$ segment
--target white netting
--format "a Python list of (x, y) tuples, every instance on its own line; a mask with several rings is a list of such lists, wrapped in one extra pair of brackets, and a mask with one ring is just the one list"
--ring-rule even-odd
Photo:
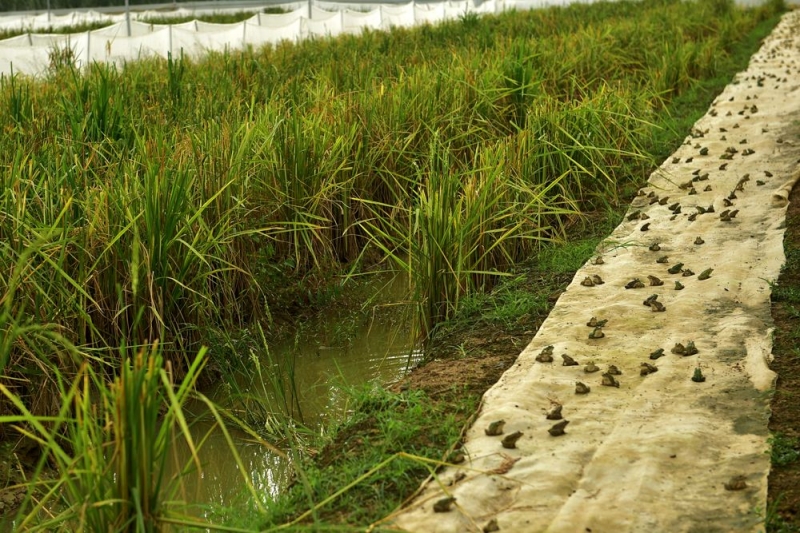
[(465, 2), (446, 2), (444, 5), (444, 15), (446, 19), (456, 19), (462, 16), (467, 13), (469, 9), (468, 2), (464, 1)]
[(29, 34), (30, 42), (30, 46), (35, 47), (41, 47), (50, 48), (57, 47), (61, 48), (66, 44), (82, 37), (85, 38), (87, 34), (83, 33), (84, 34)]
[(440, 4), (426, 5), (419, 5), (414, 7), (415, 11), (415, 19), (418, 24), (428, 23), (433, 24), (445, 20), (445, 3)]
[(91, 40), (93, 44), (88, 54), (89, 62), (108, 62), (120, 64), (126, 61), (152, 56), (167, 57), (167, 52), (170, 48), (170, 28), (160, 28), (153, 32), (136, 35), (131, 37), (123, 36), (109, 39), (93, 35)]
[(323, 20), (307, 19), (305, 18), (301, 19), (302, 24), (301, 26), (302, 30), (300, 38), (327, 36), (335, 36), (343, 33), (343, 13), (339, 12)]
[[(165, 17), (164, 13), (149, 11), (131, 13), (130, 19), (124, 14), (109, 15), (91, 11), (77, 12), (62, 16), (34, 15), (0, 17), (0, 30), (27, 29), (30, 33), (0, 41), (0, 75), (15, 72), (35, 75), (45, 72), (51, 64), (53, 51), (71, 48), (78, 67), (93, 62), (121, 62), (151, 55), (167, 57), (168, 53), (198, 56), (212, 50), (237, 49), (311, 37), (335, 36), (344, 33), (358, 33), (366, 28), (377, 30), (396, 26), (409, 27), (419, 23), (435, 23), (449, 16), (458, 17), (468, 9), (466, 2), (459, 3), (417, 6), (413, 3), (402, 5), (358, 4), (358, 9), (371, 9), (367, 12), (345, 9), (352, 6), (345, 4), (323, 4), (328, 10), (302, 3), (286, 4), (297, 9), (283, 14), (256, 13), (248, 20), (233, 24), (216, 24), (194, 20), (174, 25), (150, 24), (145, 21)], [(38, 34), (33, 32), (96, 22), (112, 23), (109, 27), (77, 34)], [(198, 16), (200, 11), (178, 9), (169, 14), (173, 17)], [(485, 12), (494, 12), (496, 8), (493, 2), (491, 9), (480, 9)], [(471, 6), (476, 12), (481, 6)]]
[[(101, 39), (112, 40), (118, 38), (128, 37), (126, 22), (123, 21), (91, 32), (92, 39)], [(153, 33), (154, 29), (153, 25), (135, 21), (131, 21), (131, 30), (130, 37), (137, 37)]]
[[(13, 45), (5, 46), (0, 43), (0, 73), (12, 73), (21, 72), (25, 73), (40, 72), (46, 70), (50, 64), (50, 52), (47, 48), (41, 47), (19, 46)], [(23, 38), (27, 41), (28, 37), (27, 35), (12, 40)]]
[(290, 12), (282, 14), (257, 14), (255, 18), (255, 24), (262, 27), (279, 28), (284, 28), (302, 19), (307, 17), (308, 13), (307, 7), (302, 7)]
[(348, 33), (358, 33), (367, 28), (375, 30), (381, 28), (381, 22), (382, 18), (380, 8), (365, 13), (361, 12), (347, 11), (343, 12), (343, 30)]
[(279, 28), (275, 28), (266, 26), (252, 26), (248, 25), (246, 29), (246, 40), (248, 45), (259, 46), (266, 44), (275, 44), (283, 40), (296, 40), (301, 34), (301, 24), (306, 20), (299, 18)]
[[(32, 15), (0, 16), (0, 31), (22, 30), (30, 33), (0, 41), (0, 76), (13, 72), (35, 75), (47, 72), (53, 52), (66, 46), (72, 48), (77, 66), (84, 66), (90, 62), (120, 62), (148, 55), (167, 57), (168, 53), (198, 56), (213, 50), (231, 50), (288, 40), (294, 41), (310, 37), (335, 36), (344, 33), (359, 33), (365, 29), (376, 30), (436, 23), (450, 19), (457, 19), (469, 13), (485, 14), (510, 9), (532, 9), (581, 1), (588, 3), (596, 0), (470, 0), (457, 2), (392, 4), (354, 4), (315, 1), (313, 5), (305, 2), (294, 2), (280, 5), (293, 11), (281, 14), (256, 13), (245, 21), (232, 24), (215, 24), (196, 20), (174, 25), (151, 24), (146, 21), (156, 18), (197, 16), (209, 13), (240, 12), (243, 8), (204, 10), (177, 9), (168, 13), (153, 11), (131, 12), (129, 18), (124, 14), (105, 14), (92, 11), (76, 12), (62, 16), (42, 14)], [(58, 35), (40, 34), (53, 29), (98, 22), (111, 23), (108, 27), (84, 33)], [(740, 4), (754, 4), (763, 0), (736, 0)]]
[[(316, 21), (323, 21), (328, 20), (341, 15), (341, 11), (331, 10), (325, 10), (315, 7), (311, 7), (311, 20)], [(307, 13), (307, 9), (306, 12), (301, 14), (302, 17), (306, 17)]]
[(415, 25), (415, 10), (413, 4), (408, 4), (401, 6), (381, 6), (382, 20), (383, 27), (387, 29), (391, 27), (409, 27)]

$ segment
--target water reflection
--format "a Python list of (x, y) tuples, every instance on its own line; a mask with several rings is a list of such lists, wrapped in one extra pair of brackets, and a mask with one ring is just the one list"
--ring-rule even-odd
[[(281, 345), (269, 346), (269, 353), (256, 354), (265, 379), (250, 383), (240, 383), (241, 393), (268, 398), (270, 404), (277, 408), (282, 402), (267, 376), (286, 371), (288, 362), (294, 361), (295, 411), (299, 407), (305, 427), (318, 431), (324, 422), (341, 417), (346, 409), (348, 397), (342, 388), (371, 382), (388, 383), (401, 379), (423, 355), (406, 328), (399, 328), (392, 321), (372, 320), (350, 330), (349, 341), (332, 347), (320, 339), (331, 338), (322, 323), (318, 329), (306, 328), (316, 334), (294, 339)], [(223, 434), (214, 428), (214, 424), (208, 419), (194, 422), (192, 427), (195, 440), (204, 442), (200, 451), (202, 470), (192, 472), (183, 478), (179, 499), (202, 506), (199, 514), (210, 519), (213, 511), (203, 506), (209, 504), (228, 508), (246, 506), (250, 498)], [(239, 431), (231, 430), (243, 465), (262, 500), (271, 499), (290, 482), (289, 460), (286, 454), (278, 454)], [(209, 394), (215, 401), (224, 405), (232, 390), (222, 385)], [(185, 446), (177, 446), (172, 468), (177, 471), (174, 465), (187, 463), (190, 456)]]
[[(197, 505), (201, 515), (206, 515), (215, 509), (201, 510), (207, 505), (224, 508), (237, 507), (247, 504), (251, 497), (246, 487), (223, 433), (217, 429), (215, 425), (206, 421), (194, 422), (192, 433), (196, 443), (203, 442), (199, 451), (200, 469), (192, 462), (188, 447), (181, 440), (175, 448), (175, 453), (170, 466), (170, 471), (177, 472), (177, 465), (182, 465), (188, 473), (182, 478), (177, 496), (178, 500)], [(249, 474), (252, 484), (262, 500), (267, 500), (276, 496), (279, 490), (287, 485), (290, 465), (288, 456), (277, 454), (239, 432), (232, 430), (233, 441), (245, 470)]]

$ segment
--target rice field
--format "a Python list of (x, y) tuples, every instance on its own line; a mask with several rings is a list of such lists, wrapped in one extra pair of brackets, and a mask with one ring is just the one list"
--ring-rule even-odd
[[(750, 29), (782, 8), (776, 3), (745, 11), (724, 0), (642, 0), (574, 6), (477, 18), (471, 15), (437, 26), (309, 41), (194, 59), (142, 60), (119, 68), (99, 64), (79, 73), (66, 57), (54, 55), (49, 75), (42, 80), (16, 76), (0, 80), (0, 365), (0, 437), (13, 438), (22, 426), (56, 462), (64, 477), (49, 495), (71, 511), (54, 524), (69, 530), (86, 517), (76, 510), (82, 500), (130, 502), (132, 495), (109, 492), (86, 496), (82, 487), (95, 485), (113, 466), (84, 455), (101, 443), (137, 467), (140, 445), (108, 431), (146, 426), (158, 434), (151, 417), (166, 408), (179, 432), (181, 395), (171, 394), (174, 382), (190, 388), (198, 373), (197, 353), (218, 333), (269, 322), (271, 295), (291, 281), (309, 275), (364, 273), (389, 269), (407, 273), (410, 304), (422, 337), (453, 314), (464, 297), (489, 289), (516, 263), (534, 255), (543, 243), (565, 239), (585, 215), (616, 206), (645, 178), (655, 163), (652, 147), (666, 102), (690, 89), (696, 80), (716, 76), (720, 58)], [(163, 526), (161, 480), (153, 480), (149, 510), (126, 503), (98, 522), (98, 529), (122, 530), (133, 520), (144, 520), (143, 531)], [(109, 417), (124, 403), (125, 380), (150, 384), (161, 401), (112, 424), (69, 426), (80, 418)], [(79, 469), (100, 474), (85, 486), (72, 475), (81, 460), (96, 465)], [(95, 390), (107, 396), (103, 408), (96, 412), (84, 401)], [(65, 427), (88, 428), (95, 432), (68, 436), (71, 448), (59, 440)], [(169, 447), (146, 450), (155, 462)]]

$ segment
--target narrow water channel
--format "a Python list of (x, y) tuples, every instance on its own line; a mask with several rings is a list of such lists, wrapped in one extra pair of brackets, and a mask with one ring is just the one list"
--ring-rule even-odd
[[(286, 376), (289, 364), (293, 363), (293, 379), (296, 401), (286, 400), (298, 421), (302, 416), (302, 424), (311, 431), (319, 432), (325, 423), (341, 419), (345, 412), (349, 396), (343, 391), (346, 387), (375, 382), (383, 385), (401, 379), (423, 355), (419, 346), (412, 337), (410, 328), (385, 317), (377, 316), (347, 324), (346, 340), (330, 341), (341, 337), (341, 321), (350, 319), (333, 312), (318, 324), (304, 325), (303, 334), (256, 354), (264, 379), (241, 384), (238, 393), (268, 400), (258, 405), (269, 405), (278, 410), (284, 403), (268, 376), (281, 372)], [(189, 473), (184, 479), (178, 499), (200, 506), (200, 514), (206, 514), (202, 506), (229, 508), (246, 504), (248, 496), (229, 447), (220, 431), (215, 431), (205, 441), (200, 452), (202, 471)], [(266, 499), (276, 495), (288, 482), (290, 469), (286, 459), (241, 434), (235, 433), (237, 451), (257, 491)], [(221, 384), (208, 395), (220, 405), (225, 405), (231, 390), (227, 385)], [(201, 422), (193, 423), (194, 437), (199, 441), (206, 433), (211, 423)], [(176, 464), (185, 464), (189, 457), (187, 450), (178, 450), (175, 457)]]

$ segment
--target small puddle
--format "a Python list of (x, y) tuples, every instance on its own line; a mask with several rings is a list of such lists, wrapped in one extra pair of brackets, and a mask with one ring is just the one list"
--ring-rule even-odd
[[(234, 393), (230, 386), (223, 384), (205, 394), (224, 407), (238, 394), (262, 400), (250, 402), (254, 409), (267, 404), (271, 411), (291, 412), (294, 418), (312, 431), (319, 432), (325, 423), (342, 418), (349, 398), (345, 388), (372, 382), (386, 384), (399, 380), (424, 356), (421, 347), (412, 337), (411, 328), (389, 317), (392, 313), (381, 312), (370, 318), (356, 319), (333, 312), (316, 323), (304, 325), (303, 331), (308, 332), (254, 355), (253, 366), (260, 365), (263, 379), (239, 384), (240, 390)], [(201, 515), (207, 515), (218, 506), (229, 509), (246, 504), (249, 496), (224, 436), (220, 431), (213, 431), (203, 444), (199, 454), (203, 471), (187, 474), (177, 498), (199, 507)], [(234, 438), (237, 450), (257, 492), (265, 498), (276, 495), (287, 485), (290, 475), (288, 460), (256, 443), (240, 431), (230, 429)], [(193, 437), (198, 441), (204, 438), (212, 423), (201, 419), (193, 424)], [(284, 375), (284, 386), (290, 391), (286, 398), (277, 393), (269, 375)], [(173, 459), (172, 472), (176, 470), (174, 465), (187, 463), (190, 458), (188, 451), (178, 446)], [(290, 380), (286, 376), (293, 373), (295, 397), (291, 398)], [(197, 404), (188, 406), (190, 411), (198, 412), (201, 408)], [(335, 343), (329, 340), (343, 337), (347, 340)], [(255, 419), (262, 421), (267, 418), (256, 414)], [(346, 324), (346, 334), (342, 335), (342, 323)], [(235, 406), (242, 413), (241, 402)], [(208, 513), (202, 510), (208, 505)]]

